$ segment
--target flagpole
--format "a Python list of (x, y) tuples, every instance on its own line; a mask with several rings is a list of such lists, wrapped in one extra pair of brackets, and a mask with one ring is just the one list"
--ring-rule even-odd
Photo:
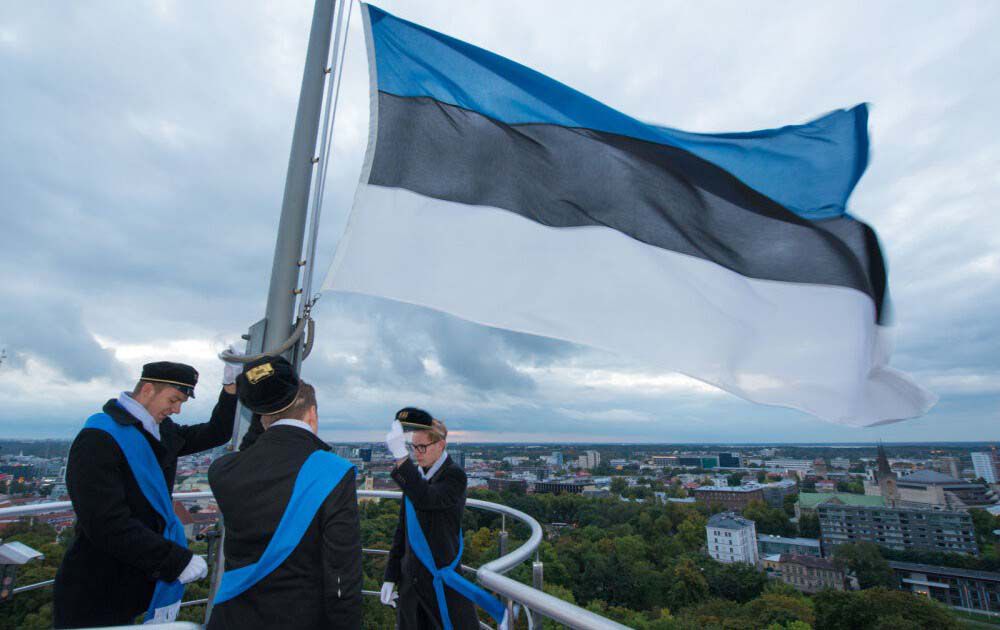
[[(316, 0), (315, 5), (291, 147), (281, 212), (276, 240), (265, 318), (264, 337), (262, 346), (266, 351), (276, 348), (289, 337), (292, 331), (296, 300), (300, 292), (298, 287), (302, 252), (311, 183), (318, 158), (316, 148), (321, 115), (333, 23), (333, 9), (337, 0)], [(287, 358), (292, 359), (301, 343), (296, 343), (292, 350), (285, 352)]]
[[(302, 252), (311, 183), (317, 161), (316, 148), (324, 95), (324, 87), (329, 72), (327, 68), (334, 22), (334, 8), (339, 2), (342, 16), (343, 6), (350, 0), (316, 0), (307, 48), (281, 210), (276, 239), (265, 317), (251, 327), (246, 336), (248, 353), (269, 352), (281, 346), (292, 334), (296, 300), (301, 291), (298, 287)], [(214, 599), (224, 571), (224, 534), (217, 539), (217, 549), (205, 617), (206, 626), (212, 613)], [(234, 422), (233, 438), (229, 450), (235, 450), (250, 420), (250, 412), (239, 405)], [(294, 362), (302, 345), (301, 338), (282, 354)], [(220, 515), (219, 528), (224, 523)]]

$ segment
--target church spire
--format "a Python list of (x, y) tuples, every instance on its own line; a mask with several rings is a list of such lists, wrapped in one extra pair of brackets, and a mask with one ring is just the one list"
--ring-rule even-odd
[(880, 441), (877, 445), (877, 468), (876, 479), (880, 487), (881, 492), (885, 505), (891, 507), (895, 507), (899, 501), (898, 490), (896, 486), (897, 476), (891, 469), (884, 446)]
[(891, 474), (891, 468), (882, 442), (880, 441), (877, 445), (877, 470), (880, 476)]

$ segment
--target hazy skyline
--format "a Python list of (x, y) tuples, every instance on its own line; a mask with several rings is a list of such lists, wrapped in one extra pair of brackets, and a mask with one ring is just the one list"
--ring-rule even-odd
[[(795, 411), (754, 405), (690, 379), (568, 343), (486, 328), (417, 307), (361, 296), (326, 293), (316, 307), (318, 342), (303, 375), (318, 386), (323, 436), (332, 440), (378, 439), (398, 407), (420, 404), (446, 420), (459, 441), (753, 442), (1000, 440), (1000, 215), (994, 210), (1000, 187), (1000, 150), (992, 114), (1000, 87), (1000, 48), (994, 40), (1000, 7), (992, 3), (777, 3), (755, 8), (724, 3), (594, 3), (382, 2), (384, 9), (526, 64), (640, 119), (692, 131), (751, 130), (801, 122), (836, 108), (871, 102), (872, 161), (848, 208), (878, 231), (888, 260), (898, 344), (892, 362), (942, 397), (925, 418), (868, 430), (834, 426)], [(9, 355), (0, 368), (0, 435), (7, 437), (70, 437), (105, 400), (132, 386), (141, 364), (157, 358), (190, 362), (203, 374), (197, 397), (178, 419), (191, 421), (208, 417), (222, 371), (215, 354), (262, 316), (312, 5), (275, 2), (162, 2), (17, 3), (0, 8), (0, 135), (1, 235), (0, 345)], [(350, 207), (368, 134), (367, 68), (359, 13), (354, 7), (321, 235), (316, 284), (321, 282)]]

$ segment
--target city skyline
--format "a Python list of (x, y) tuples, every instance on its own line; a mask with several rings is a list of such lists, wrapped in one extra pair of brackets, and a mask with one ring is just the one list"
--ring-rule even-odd
[[(763, 443), (1000, 440), (1000, 248), (998, 219), (992, 211), (1000, 149), (981, 134), (990, 127), (1000, 56), (991, 41), (999, 8), (989, 3), (967, 3), (957, 8), (900, 4), (786, 6), (739, 12), (723, 5), (643, 7), (644, 19), (599, 5), (524, 3), (515, 6), (381, 3), (387, 10), (527, 64), (645, 121), (698, 131), (766, 128), (805, 121), (828, 110), (871, 101), (873, 160), (851, 203), (851, 211), (875, 227), (888, 256), (898, 344), (892, 362), (942, 397), (924, 418), (869, 430), (830, 425), (796, 411), (753, 405), (686, 377), (578, 345), (479, 326), (423, 308), (355, 295), (326, 293), (316, 306), (318, 340), (303, 376), (318, 386), (322, 436), (330, 441), (380, 440), (396, 409), (415, 403), (448, 421), (454, 440), (503, 442), (672, 443), (759, 439)], [(72, 437), (89, 414), (133, 384), (143, 362), (162, 359), (190, 362), (203, 374), (197, 396), (177, 419), (183, 422), (208, 418), (223, 366), (214, 356), (262, 315), (308, 26), (309, 6), (219, 4), (196, 6), (161, 2), (123, 7), (109, 3), (67, 8), (41, 4), (11, 7), (0, 27), (0, 58), (11, 97), (0, 104), (0, 122), (10, 146), (0, 157), (0, 184), (7, 193), (0, 228), (7, 235), (0, 263), (6, 286), (0, 304), (0, 345), (8, 354), (0, 367), (0, 437)], [(352, 20), (321, 241), (320, 282), (346, 218), (367, 136), (367, 73), (357, 11)], [(602, 46), (578, 46), (579, 34), (601, 34)]]

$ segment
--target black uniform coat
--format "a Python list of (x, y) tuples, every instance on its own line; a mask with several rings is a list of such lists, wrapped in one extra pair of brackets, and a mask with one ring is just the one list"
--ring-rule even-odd
[[(466, 498), (467, 478), (465, 473), (449, 456), (430, 480), (425, 480), (416, 465), (408, 459), (395, 468), (391, 475), (412, 503), (437, 566), (442, 567), (454, 562), (459, 549), (459, 535)], [(439, 609), (431, 575), (413, 552), (407, 540), (405, 506), (401, 501), (400, 517), (384, 575), (384, 580), (396, 583), (399, 593), (397, 612), (398, 625), (401, 630), (412, 630), (441, 627)], [(446, 599), (450, 618), (454, 628), (461, 630), (478, 628), (478, 619), (474, 604), (445, 585)]]
[[(361, 627), (362, 599), (362, 555), (354, 468), (344, 476), (320, 507), (298, 545), (285, 561), (259, 582), (240, 595), (214, 607), (208, 625), (209, 629), (355, 629)], [(209, 481), (223, 516), (225, 527), (225, 570), (239, 569), (259, 560), (277, 527), (290, 499), (296, 477), (307, 458), (317, 450), (331, 450), (325, 443), (309, 431), (294, 426), (274, 426), (265, 431), (244, 451), (219, 457), (209, 469)]]
[[(55, 579), (54, 592), (54, 623), (57, 628), (88, 627), (127, 624), (147, 610), (157, 580), (176, 580), (192, 557), (192, 552), (162, 537), (165, 522), (145, 498), (122, 452), (111, 435), (99, 429), (82, 429), (72, 444), (67, 462), (66, 483), (77, 518), (74, 539), (66, 553)], [(173, 489), (178, 457), (213, 448), (225, 443), (232, 435), (237, 396), (222, 391), (208, 423), (181, 426), (168, 417), (159, 424), (160, 440), (147, 433), (140, 422), (111, 399), (102, 410), (119, 424), (136, 426), (150, 444), (163, 472), (167, 487)]]

